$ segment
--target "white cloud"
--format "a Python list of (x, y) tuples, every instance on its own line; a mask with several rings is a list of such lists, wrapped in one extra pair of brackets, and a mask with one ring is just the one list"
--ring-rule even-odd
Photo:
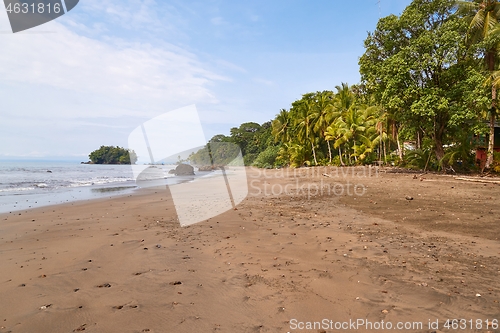
[[(0, 36), (0, 83), (13, 82), (26, 84), (26, 89), (34, 89), (38, 86), (51, 87), (89, 95), (92, 99), (105, 98), (108, 102), (116, 101), (118, 106), (123, 99), (148, 102), (156, 101), (167, 107), (197, 103), (216, 103), (216, 99), (210, 91), (208, 85), (214, 81), (227, 79), (205, 69), (196, 56), (175, 46), (163, 43), (161, 47), (153, 46), (147, 43), (131, 42), (124, 42), (117, 39), (109, 39), (105, 42), (81, 36), (56, 22), (50, 22), (49, 30), (57, 32), (52, 34), (20, 34)], [(0, 18), (0, 30), (7, 29), (5, 21)]]
[[(124, 35), (120, 28), (153, 31), (160, 29), (172, 32), (154, 13), (153, 1), (86, 0), (79, 3), (78, 8), (58, 19), (24, 33), (0, 35), (0, 98), (2, 105), (0, 112), (0, 156), (67, 156), (75, 154), (85, 154), (102, 144), (125, 145), (129, 131), (145, 120), (180, 107), (192, 104), (213, 106), (219, 103), (212, 90), (218, 81), (231, 81), (213, 71), (192, 52), (155, 37), (149, 38), (147, 34), (125, 40), (115, 37)], [(0, 31), (10, 31), (9, 22), (5, 11), (0, 10)], [(106, 16), (103, 20), (94, 19), (96, 15)], [(93, 17), (92, 22), (86, 22), (86, 15)]]

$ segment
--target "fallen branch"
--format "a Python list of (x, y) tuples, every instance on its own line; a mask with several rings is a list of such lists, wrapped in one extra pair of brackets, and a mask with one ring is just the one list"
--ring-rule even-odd
[(473, 182), (486, 183), (500, 184), (500, 180), (490, 180), (484, 179), (470, 178), (458, 177), (454, 177), (455, 180), (460, 180)]

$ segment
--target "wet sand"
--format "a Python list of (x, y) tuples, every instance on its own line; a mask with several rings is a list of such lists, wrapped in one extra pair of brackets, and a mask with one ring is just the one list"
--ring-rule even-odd
[[(455, 330), (465, 332), (499, 332), (494, 320), (500, 320), (500, 184), (458, 180), (451, 176), (390, 173), (383, 169), (371, 174), (356, 172), (338, 173), (337, 169), (309, 168), (296, 170), (249, 171), (249, 195), (237, 208), (189, 227), (180, 227), (169, 191), (142, 190), (132, 195), (97, 201), (80, 202), (0, 215), (0, 332), (329, 332), (350, 331), (306, 325), (326, 319), (341, 323), (360, 319), (376, 322), (422, 322), (422, 326), (400, 331), (417, 332), (450, 332), (442, 326), (449, 319), (482, 320), (482, 328)], [(382, 331), (361, 326), (352, 331)], [(438, 319), (439, 329), (428, 326)]]

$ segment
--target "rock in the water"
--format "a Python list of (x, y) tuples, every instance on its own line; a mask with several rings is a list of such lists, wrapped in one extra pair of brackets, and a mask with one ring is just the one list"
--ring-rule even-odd
[(176, 168), (174, 174), (177, 176), (181, 175), (182, 176), (190, 175), (194, 175), (194, 169), (191, 165), (185, 164), (179, 164)]

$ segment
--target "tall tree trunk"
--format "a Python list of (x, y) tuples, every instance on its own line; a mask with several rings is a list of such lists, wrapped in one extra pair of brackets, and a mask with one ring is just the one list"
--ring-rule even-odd
[(400, 145), (399, 134), (397, 130), (396, 133), (396, 138), (398, 149), (398, 155), (400, 159), (401, 162), (403, 159), (403, 150), (401, 144)]
[(421, 129), (417, 129), (416, 134), (417, 135), (416, 140), (416, 149), (422, 149), (422, 142), (423, 134)]
[(383, 146), (384, 160), (384, 164), (387, 164), (386, 147), (386, 143), (387, 142), (383, 141)]
[(343, 161), (341, 148), (339, 145), (339, 153), (340, 161), (342, 166), (346, 166), (345, 165)]
[[(444, 152), (443, 141), (443, 137), (445, 128), (445, 124), (444, 121), (441, 125), (440, 123), (439, 126), (435, 131), (434, 135), (435, 153), (437, 160), (440, 161), (442, 160), (445, 154)], [(443, 164), (444, 168), (445, 167), (447, 166)]]
[(315, 165), (319, 164), (317, 162), (315, 151), (315, 150), (313, 142), (311, 142), (312, 149)]
[(439, 162), (444, 156), (444, 150), (442, 140), (436, 138), (435, 141), (435, 151), (436, 157), (438, 160)]
[(327, 141), (329, 156), (329, 161), (331, 164), (332, 160), (332, 156), (330, 144), (328, 139)]
[(496, 108), (496, 87), (492, 85), (492, 107), (490, 113), (490, 120), (489, 125), (490, 129), (488, 146), (487, 159), (485, 164), (485, 168), (488, 169), (490, 168), (493, 162), (494, 145), (495, 137), (495, 133), (494, 135), (495, 130)]
[[(497, 92), (495, 86), (492, 81), (492, 86), (491, 90), (492, 96), (492, 102), (490, 114), (490, 125), (489, 123), (490, 128), (487, 158), (485, 165), (486, 169), (490, 168), (493, 162), (494, 142), (494, 130), (496, 114), (496, 104)], [(496, 54), (495, 50), (490, 50), (486, 56), (486, 60), (488, 65), (488, 69), (491, 74), (495, 71)]]

